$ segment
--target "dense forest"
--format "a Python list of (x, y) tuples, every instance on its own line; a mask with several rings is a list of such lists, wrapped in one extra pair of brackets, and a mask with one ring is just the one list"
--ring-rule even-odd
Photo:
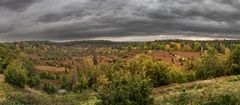
[[(190, 93), (185, 88), (181, 90), (177, 96), (171, 97), (165, 97), (159, 98), (156, 96), (167, 94), (162, 88), (176, 84), (182, 84), (199, 81), (210, 80), (217, 78), (228, 77), (235, 78), (234, 81), (239, 81), (240, 67), (240, 41), (236, 40), (195, 41), (185, 40), (160, 40), (145, 42), (116, 42), (100, 40), (96, 41), (54, 42), (46, 41), (29, 41), (0, 43), (0, 72), (4, 79), (0, 86), (12, 87), (12, 90), (7, 90), (0, 94), (0, 103), (4, 105), (74, 105), (85, 104), (90, 105), (94, 104), (99, 105), (167, 105), (165, 104), (175, 105), (236, 105), (240, 104), (240, 96), (237, 92), (240, 92), (233, 87), (235, 91), (227, 91), (216, 93), (208, 92), (198, 97)], [(204, 86), (194, 87), (195, 88), (204, 88)], [(215, 86), (221, 87), (221, 83)]]

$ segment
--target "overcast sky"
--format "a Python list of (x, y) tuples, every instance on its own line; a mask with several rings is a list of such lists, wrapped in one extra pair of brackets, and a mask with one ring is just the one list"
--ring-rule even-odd
[(137, 36), (149, 38), (155, 35), (190, 35), (196, 37), (218, 37), (235, 38), (240, 39), (240, 0), (0, 0), (0, 41), (9, 40), (75, 40), (107, 38), (108, 39), (112, 37), (117, 40), (116, 37), (126, 37), (128, 40)]

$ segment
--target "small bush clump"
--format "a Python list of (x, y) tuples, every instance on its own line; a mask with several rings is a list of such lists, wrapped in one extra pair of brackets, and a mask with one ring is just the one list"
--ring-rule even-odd
[(44, 73), (40, 73), (40, 75), (39, 75), (41, 79), (45, 79), (54, 80), (56, 79), (56, 75), (54, 74), (53, 74), (46, 72), (42, 72)]
[(194, 70), (196, 74), (196, 78), (199, 79), (205, 79), (217, 77), (229, 74), (229, 73), (226, 67), (227, 63), (227, 60), (221, 58), (219, 55), (215, 54), (206, 54), (208, 55), (204, 55), (201, 59), (196, 60), (195, 64), (194, 62), (193, 70)]
[(5, 71), (4, 70), (5, 81), (9, 83), (10, 84), (23, 88), (24, 88), (25, 85), (27, 81), (27, 70), (16, 60), (17, 61), (12, 61), (11, 64), (10, 63)]
[(57, 92), (57, 90), (55, 86), (49, 83), (44, 83), (43, 90), (44, 91), (49, 94), (53, 94)]
[(41, 83), (41, 79), (38, 75), (34, 75), (34, 76), (29, 77), (27, 82), (27, 86), (28, 85), (31, 87), (39, 87)]
[(16, 94), (11, 94), (7, 96), (5, 100), (4, 100), (2, 104), (5, 105), (50, 105), (50, 101), (46, 98), (38, 95), (36, 94), (30, 93), (26, 93), (22, 94), (18, 93)]

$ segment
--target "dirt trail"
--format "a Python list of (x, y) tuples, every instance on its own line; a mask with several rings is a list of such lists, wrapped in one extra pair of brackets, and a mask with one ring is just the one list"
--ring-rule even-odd
[(41, 91), (35, 90), (27, 86), (25, 86), (25, 90), (35, 94), (43, 96), (43, 93)]
[(0, 82), (3, 82), (4, 80), (4, 75), (0, 74)]

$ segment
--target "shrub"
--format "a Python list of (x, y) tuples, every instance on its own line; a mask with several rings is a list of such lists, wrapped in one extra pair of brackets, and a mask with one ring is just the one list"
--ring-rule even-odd
[(240, 104), (239, 97), (238, 97), (234, 94), (226, 94), (224, 95), (218, 95), (209, 97), (206, 101), (201, 102), (201, 105), (238, 105)]
[[(132, 75), (133, 74), (138, 74), (145, 73), (146, 71), (146, 76), (150, 79), (153, 84), (154, 88), (155, 87), (168, 84), (171, 83), (180, 83), (188, 81), (188, 75), (186, 75), (187, 73), (180, 69), (175, 67), (176, 66), (165, 64), (164, 62), (160, 61), (154, 61), (152, 57), (141, 55), (143, 56), (139, 56), (130, 63), (129, 69)], [(190, 78), (190, 73), (189, 76)]]
[(5, 79), (6, 83), (7, 81), (8, 83), (19, 87), (24, 88), (25, 85), (27, 81), (27, 72), (21, 64), (22, 63), (18, 63), (20, 62), (16, 60), (17, 61), (12, 61), (10, 65), (9, 64), (7, 68), (5, 72), (4, 70)]
[(167, 65), (163, 62), (159, 61), (155, 61), (149, 56), (142, 55), (138, 56), (130, 62), (130, 64), (128, 68), (130, 72), (132, 75), (139, 74), (146, 72), (146, 76), (150, 79), (154, 86), (158, 86), (168, 84), (169, 82), (167, 76), (167, 71), (169, 70), (168, 65)]
[(31, 93), (27, 93), (21, 94), (17, 93), (19, 94), (11, 94), (6, 97), (6, 101), (5, 99), (2, 104), (5, 105), (50, 105), (50, 101), (47, 99), (43, 97), (36, 94)]
[(102, 86), (104, 87), (99, 88), (98, 92), (99, 98), (101, 101), (96, 104), (99, 105), (149, 105), (153, 104), (153, 99), (151, 95), (152, 87), (152, 86), (149, 82), (149, 80), (145, 79), (141, 76), (139, 75), (131, 76), (130, 73), (125, 73), (117, 72), (114, 77), (110, 82), (109, 84)]
[(187, 60), (187, 58), (180, 57), (179, 60), (179, 62), (186, 62)]
[(39, 87), (41, 82), (41, 80), (39, 76), (37, 75), (33, 76), (28, 78), (27, 86), (28, 85), (31, 87)]
[(231, 54), (229, 59), (230, 63), (235, 64), (240, 64), (240, 45), (238, 45), (238, 47), (237, 45)]
[(229, 69), (230, 74), (231, 74), (235, 75), (240, 74), (240, 65), (238, 64), (231, 64), (230, 68)]
[(57, 90), (55, 86), (49, 83), (44, 83), (43, 89), (46, 93), (51, 94), (53, 94), (57, 92)]
[(153, 83), (154, 87), (155, 87), (168, 84), (170, 81), (168, 77), (168, 71), (170, 70), (167, 66), (167, 65), (162, 62), (158, 62), (153, 65), (152, 66), (152, 67), (147, 70), (146, 71), (146, 76), (150, 78), (152, 83)]
[(97, 83), (96, 84), (98, 88), (101, 88), (109, 84), (109, 81), (107, 77), (105, 76), (107, 75), (100, 75), (97, 79)]
[(230, 74), (234, 74), (235, 75), (240, 74), (240, 46), (236, 46), (236, 47), (231, 54), (229, 58), (229, 64), (230, 68), (229, 71), (230, 69)]
[[(202, 93), (198, 93), (198, 94), (188, 91), (184, 90), (180, 93), (181, 94), (170, 101), (174, 102), (171, 104), (176, 105), (174, 104), (179, 105), (238, 105), (240, 104), (239, 97), (240, 99), (239, 95), (232, 91), (222, 92), (217, 91), (205, 92), (204, 94)], [(200, 98), (202, 99), (199, 99)]]
[(97, 80), (98, 74), (93, 70), (91, 71), (90, 72), (88, 76), (89, 78), (87, 84), (88, 82), (88, 86), (89, 88), (94, 87), (94, 86), (97, 82)]
[(193, 69), (195, 70), (196, 74), (196, 78), (199, 79), (206, 79), (210, 78), (217, 77), (229, 74), (226, 67), (227, 63), (227, 60), (223, 59), (220, 55), (214, 54), (207, 54), (209, 55), (205, 55), (200, 59), (198, 59), (194, 64), (193, 62), (194, 66)]
[(4, 47), (0, 46), (0, 73), (4, 73), (2, 72), (6, 69), (8, 62), (9, 58), (8, 55), (9, 57), (8, 49)]
[(62, 79), (62, 83), (61, 88), (67, 90), (68, 91), (72, 90), (72, 85), (70, 85), (70, 83), (67, 77), (65, 76), (63, 76)]
[(39, 75), (41, 79), (45, 79), (54, 80), (56, 79), (56, 75), (46, 72), (42, 72), (44, 73), (40, 73), (40, 75)]
[(167, 79), (169, 83), (181, 83), (189, 81), (188, 80), (188, 76), (190, 76), (190, 74), (188, 75), (186, 74), (189, 74), (180, 69), (175, 67), (171, 67), (167, 73)]
[(189, 71), (186, 73), (187, 79), (188, 81), (192, 81), (196, 80), (196, 75), (194, 71)]
[(184, 51), (192, 51), (192, 49), (190, 45), (189, 44), (185, 44), (182, 49)]
[(73, 90), (77, 92), (81, 92), (86, 89), (88, 88), (88, 79), (85, 75), (81, 74), (78, 75), (78, 81), (77, 79), (75, 86), (74, 84), (74, 89)]
[(26, 69), (28, 72), (28, 76), (34, 75), (35, 71), (34, 70), (34, 63), (32, 61), (25, 59), (25, 61), (23, 61), (23, 65)]

